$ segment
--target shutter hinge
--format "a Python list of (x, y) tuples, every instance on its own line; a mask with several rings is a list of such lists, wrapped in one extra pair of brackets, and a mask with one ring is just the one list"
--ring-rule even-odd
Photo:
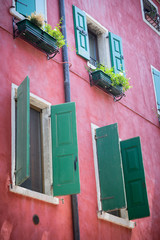
[(100, 198), (100, 200), (106, 200), (113, 199), (115, 197), (113, 196), (109, 196), (111, 197)]
[(97, 137), (95, 134), (95, 140), (102, 138), (107, 137), (107, 133), (106, 135), (101, 136)]
[(79, 27), (80, 26), (75, 27), (78, 29), (76, 30), (79, 30), (81, 34), (87, 36), (87, 32)]

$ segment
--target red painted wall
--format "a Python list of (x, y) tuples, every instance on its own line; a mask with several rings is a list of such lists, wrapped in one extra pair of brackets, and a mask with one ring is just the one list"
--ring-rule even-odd
[[(160, 132), (158, 120), (154, 110), (156, 106), (153, 83), (151, 72), (151, 65), (160, 70), (160, 37), (142, 19), (140, 0), (108, 1), (83, 0), (77, 1), (65, 0), (66, 14), (69, 59), (70, 65), (71, 100), (76, 102), (79, 157), (81, 192), (78, 196), (80, 231), (81, 240), (93, 239), (130, 240), (160, 240), (160, 219), (160, 195), (159, 191), (160, 179)], [(1, 51), (0, 58), (0, 84), (1, 88), (0, 101), (0, 221), (0, 239), (8, 240), (23, 239), (40, 239), (44, 240), (51, 239), (73, 239), (71, 204), (70, 196), (64, 196), (64, 204), (61, 203), (57, 206), (22, 196), (9, 192), (8, 187), (10, 183), (11, 163), (11, 83), (19, 85), (28, 74), (30, 81), (30, 91), (40, 97), (54, 104), (64, 103), (64, 97), (62, 54), (56, 56), (53, 60), (47, 61), (45, 55), (21, 39), (13, 39), (12, 32), (12, 17), (9, 12), (11, 1), (2, 0), (0, 7), (0, 47)], [(144, 165), (151, 217), (136, 220), (136, 227), (132, 230), (101, 220), (97, 219), (97, 199), (91, 130), (91, 122), (101, 127), (110, 124), (118, 122), (120, 139), (125, 139), (140, 136), (141, 140)], [(75, 48), (75, 44), (72, 9), (73, 4), (85, 11), (110, 31), (122, 37), (126, 75), (130, 77), (133, 88), (129, 90), (121, 101), (115, 103), (111, 97), (95, 87), (90, 87), (89, 77), (85, 67), (87, 61), (78, 56), (72, 48)], [(59, 5), (58, 1), (47, 0), (47, 12), (48, 22), (54, 27), (59, 20)], [(40, 221), (39, 225), (35, 226), (32, 221), (33, 214), (38, 214)], [(154, 1), (157, 5), (160, 13), (160, 4)]]

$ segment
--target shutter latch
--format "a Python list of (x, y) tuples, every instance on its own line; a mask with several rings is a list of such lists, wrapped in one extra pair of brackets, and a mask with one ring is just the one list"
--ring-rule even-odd
[(79, 27), (80, 26), (75, 27), (78, 29), (76, 30), (79, 30), (82, 35), (87, 36), (87, 32)]
[(107, 137), (107, 134), (105, 134), (105, 135), (97, 137), (95, 134), (95, 140), (102, 138)]

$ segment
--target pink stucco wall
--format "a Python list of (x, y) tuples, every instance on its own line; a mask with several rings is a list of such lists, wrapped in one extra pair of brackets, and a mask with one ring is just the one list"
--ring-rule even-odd
[[(67, 33), (69, 46), (68, 50), (69, 54), (70, 70), (71, 100), (76, 102), (77, 124), (79, 157), (81, 192), (78, 196), (80, 231), (81, 240), (95, 239), (127, 240), (160, 240), (160, 207), (159, 203), (160, 199), (159, 187), (160, 183), (160, 132), (158, 120), (155, 112), (156, 106), (151, 69), (151, 65), (160, 70), (160, 37), (142, 19), (140, 0), (120, 0), (101, 0), (97, 1), (93, 0), (65, 0), (66, 11)], [(40, 97), (54, 104), (64, 103), (64, 97), (62, 54), (57, 55), (53, 60), (47, 61), (45, 55), (20, 39), (13, 40), (12, 31), (12, 16), (8, 13), (11, 5), (11, 0), (3, 1), (0, 6), (1, 13), (0, 18), (0, 84), (1, 88), (0, 101), (0, 221), (0, 239), (8, 240), (31, 239), (46, 240), (57, 239), (73, 239), (71, 204), (70, 196), (64, 196), (64, 205), (60, 202), (58, 206), (25, 197), (9, 192), (8, 187), (10, 183), (11, 163), (11, 83), (19, 85), (28, 74), (30, 81), (30, 91)], [(136, 227), (132, 230), (104, 221), (97, 219), (97, 199), (91, 130), (91, 122), (101, 127), (110, 124), (118, 122), (120, 139), (125, 139), (140, 136), (141, 141), (147, 189), (151, 216), (147, 218), (136, 220)], [(75, 54), (75, 44), (72, 9), (73, 4), (85, 11), (110, 31), (122, 37), (125, 66), (127, 76), (131, 78), (132, 89), (128, 90), (124, 99), (115, 103), (111, 97), (95, 87), (90, 87), (88, 74), (84, 66), (87, 61)], [(58, 0), (54, 1), (48, 0), (47, 5), (48, 22), (53, 26), (59, 21), (59, 5)], [(38, 214), (40, 221), (39, 225), (35, 226), (32, 221), (33, 214)], [(159, 7), (160, 13), (160, 4), (154, 1)]]

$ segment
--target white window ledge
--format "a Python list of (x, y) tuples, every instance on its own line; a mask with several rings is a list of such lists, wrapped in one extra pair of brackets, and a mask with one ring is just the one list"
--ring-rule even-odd
[(124, 219), (110, 214), (105, 212), (98, 212), (97, 217), (98, 215), (98, 219), (99, 219), (111, 222), (115, 224), (120, 225), (127, 228), (132, 229), (136, 226), (136, 222), (130, 221), (128, 219)]
[(10, 193), (11, 192), (22, 195), (28, 197), (42, 201), (46, 202), (56, 205), (60, 204), (59, 203), (59, 199), (56, 197), (50, 196), (40, 193), (29, 190), (25, 188), (21, 187), (15, 185), (15, 186), (10, 187), (9, 191), (10, 189)]

